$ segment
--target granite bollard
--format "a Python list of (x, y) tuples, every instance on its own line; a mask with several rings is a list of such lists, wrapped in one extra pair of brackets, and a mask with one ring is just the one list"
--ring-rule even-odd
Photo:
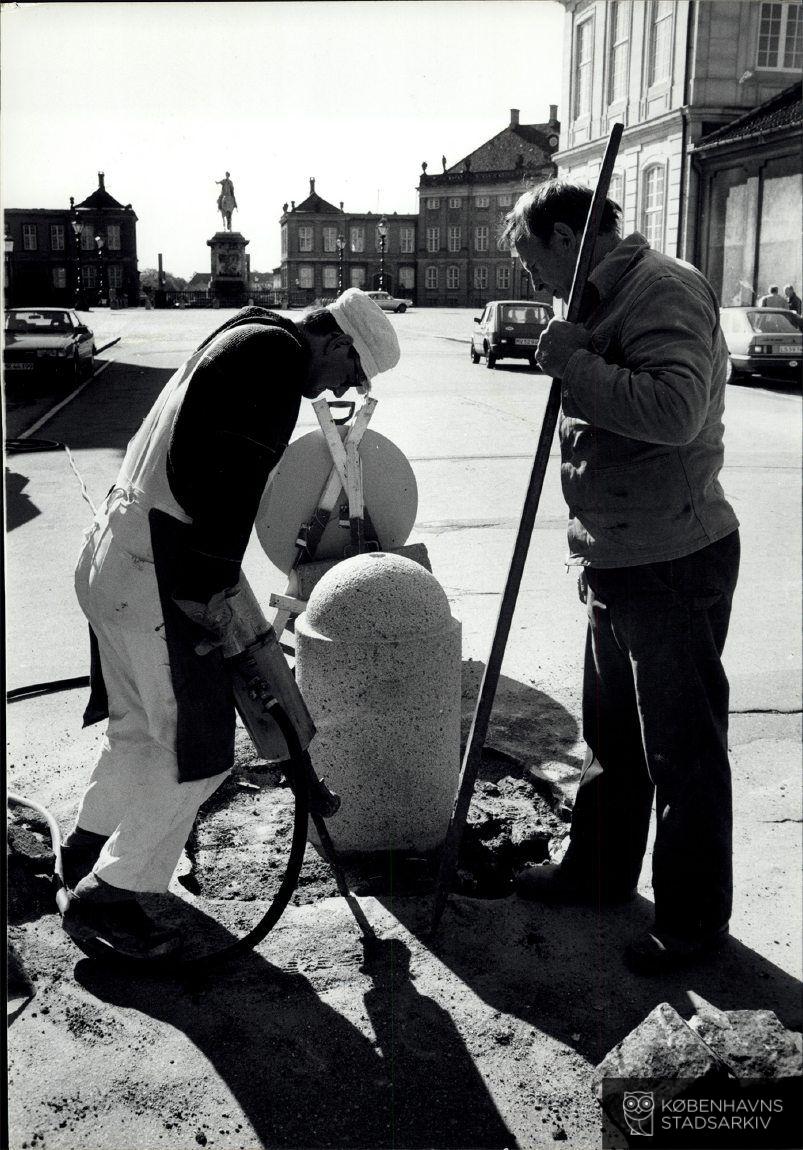
[(461, 625), (451, 614), (446, 594), (430, 571), (406, 557), (382, 552), (359, 555), (337, 564), (318, 583), (296, 625), (296, 679), (318, 730), (309, 750), (316, 771), (342, 799), (341, 811), (326, 824), (336, 849), (347, 854), (389, 850), (430, 851), (441, 845), (448, 828), (460, 770)]

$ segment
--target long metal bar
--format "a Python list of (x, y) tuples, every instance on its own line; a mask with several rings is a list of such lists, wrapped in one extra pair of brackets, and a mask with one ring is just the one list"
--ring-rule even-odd
[[(499, 679), (503, 657), (514, 613), (560, 408), (561, 380), (553, 379), (549, 394), (508, 575), (501, 602), (491, 649), (483, 676), (464, 755), (456, 798), (441, 856), (439, 872), (434, 894), (430, 934), (437, 932), (457, 863), (457, 856), (477, 776)], [(610, 181), (624, 126), (616, 123), (611, 132), (582, 237), (568, 302), (567, 321), (577, 322), (582, 297), (590, 270)]]

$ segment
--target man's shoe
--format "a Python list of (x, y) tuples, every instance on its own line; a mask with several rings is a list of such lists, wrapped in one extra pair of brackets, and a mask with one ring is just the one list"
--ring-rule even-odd
[(148, 958), (164, 958), (177, 952), (181, 946), (181, 937), (178, 931), (160, 928), (146, 913), (134, 897), (106, 903), (87, 901), (73, 894), (62, 918), (62, 924), (65, 931), (82, 950), (97, 957)]
[(635, 889), (613, 889), (602, 886), (594, 887), (588, 882), (579, 882), (575, 877), (571, 876), (558, 864), (548, 863), (527, 867), (514, 877), (514, 888), (520, 897), (557, 905), (615, 905), (630, 901), (635, 895)]
[(635, 973), (646, 976), (668, 974), (700, 962), (720, 950), (729, 937), (728, 927), (724, 927), (713, 934), (692, 940), (680, 938), (663, 933), (648, 932), (638, 937), (624, 949), (624, 964)]

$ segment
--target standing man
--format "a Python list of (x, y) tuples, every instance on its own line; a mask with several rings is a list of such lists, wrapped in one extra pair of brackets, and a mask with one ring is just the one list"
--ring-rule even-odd
[(796, 293), (793, 284), (789, 284), (784, 287), (784, 294), (786, 298), (786, 302), (784, 306), (800, 315), (802, 306), (800, 297)]
[[(518, 877), (519, 892), (527, 897), (598, 905), (626, 900), (636, 892), (655, 797), (657, 828), (653, 860), (655, 930), (629, 944), (624, 959), (638, 973), (657, 973), (694, 960), (717, 948), (727, 938), (732, 899), (732, 805), (727, 742), (728, 685), (721, 662), (739, 564), (738, 521), (717, 479), (723, 462), (723, 414), (728, 353), (718, 322), (718, 302), (709, 284), (693, 266), (656, 252), (639, 233), (620, 238), (618, 205), (608, 200), (577, 324), (553, 319), (541, 337), (536, 354), (543, 372), (562, 380), (562, 411), (560, 425), (562, 488), (569, 507), (569, 562), (579, 566), (581, 593), (589, 614), (583, 690), (583, 730), (588, 749), (573, 812), (570, 843), (562, 863), (530, 868)], [(509, 215), (505, 233), (535, 285), (567, 301), (591, 197), (587, 188), (553, 180), (523, 194)]]
[(76, 594), (90, 624), (93, 652), (92, 693), (84, 724), (108, 718), (108, 729), (73, 830), (64, 843), (65, 880), (74, 893), (63, 921), (66, 931), (81, 941), (103, 938), (119, 951), (144, 956), (170, 953), (178, 939), (158, 929), (136, 900), (140, 892), (165, 892), (201, 804), (217, 789), (233, 764), (235, 714), (231, 689), (220, 646), (227, 624), (226, 591), (234, 587), (266, 482), (292, 436), (302, 397), (315, 398), (328, 389), (340, 398), (351, 387), (365, 393), (373, 377), (396, 366), (400, 353), (394, 329), (378, 306), (358, 289), (349, 289), (328, 308), (315, 310), (293, 323), (256, 306), (243, 309), (206, 339), (170, 379), (128, 447), (119, 475), (87, 534), (76, 572)]
[(759, 303), (759, 307), (776, 308), (782, 308), (786, 309), (788, 307), (787, 298), (781, 294), (778, 285), (772, 285), (768, 288), (770, 293), (760, 298)]

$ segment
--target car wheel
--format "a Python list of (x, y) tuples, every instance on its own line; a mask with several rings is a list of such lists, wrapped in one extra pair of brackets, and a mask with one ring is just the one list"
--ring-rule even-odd
[(398, 313), (402, 313), (406, 312), (407, 309), (406, 304), (401, 304), (396, 308), (396, 312)]
[(492, 351), (489, 348), (486, 352), (486, 368), (491, 369), (495, 368), (496, 362), (496, 357)]
[(96, 349), (93, 344), (90, 353), (85, 362), (85, 372), (86, 378), (91, 378), (94, 372), (94, 360)]
[(530, 366), (533, 370), (537, 370), (538, 366), (535, 354), (529, 355), (529, 362)]
[(472, 364), (478, 364), (481, 356), (475, 351), (473, 341), (470, 346), (470, 356)]

